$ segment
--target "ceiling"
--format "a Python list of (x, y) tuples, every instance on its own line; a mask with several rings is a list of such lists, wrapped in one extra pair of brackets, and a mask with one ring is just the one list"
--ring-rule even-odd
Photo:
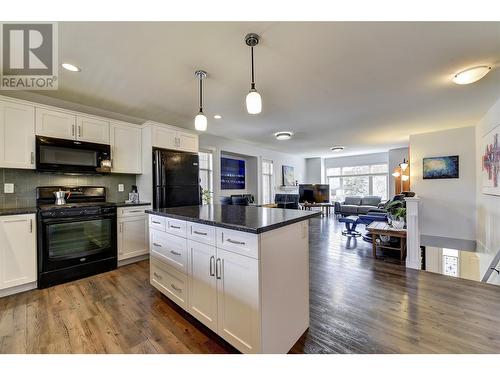
[[(478, 64), (500, 64), (500, 23), (450, 22), (419, 23), (387, 22), (360, 23), (356, 22), (184, 22), (60, 22), (59, 27), (59, 60), (75, 63), (83, 69), (79, 74), (60, 70), (59, 91), (36, 92), (43, 95), (123, 114), (136, 119), (148, 119), (193, 129), (193, 119), (197, 111), (198, 85), (193, 72), (202, 68), (209, 73), (205, 83), (205, 112), (209, 118), (208, 133), (256, 143), (263, 147), (304, 156), (327, 156), (331, 145), (341, 144), (346, 147), (345, 152), (338, 156), (382, 151), (406, 145), (410, 134), (474, 125), (500, 95), (500, 65), (474, 85), (458, 86), (449, 79), (456, 72)], [(263, 112), (258, 115), (246, 114), (245, 97), (250, 85), (250, 50), (244, 43), (244, 36), (249, 32), (256, 32), (263, 38), (255, 50), (256, 85), (263, 98)], [(273, 133), (288, 129), (296, 134), (287, 142), (274, 140)], [(223, 114), (223, 119), (214, 121), (213, 114)]]

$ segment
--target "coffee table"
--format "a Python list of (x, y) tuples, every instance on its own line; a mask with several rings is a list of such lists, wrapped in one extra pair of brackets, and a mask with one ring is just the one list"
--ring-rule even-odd
[[(373, 257), (376, 258), (376, 253), (377, 247), (382, 248), (400, 251), (400, 260), (403, 261), (406, 257), (406, 241), (407, 233), (406, 229), (397, 229), (393, 228), (386, 222), (379, 222), (375, 221), (368, 225), (366, 229), (372, 237), (372, 247)], [(396, 247), (384, 245), (377, 245), (376, 240), (377, 236), (387, 236), (396, 237), (400, 238), (400, 247)]]
[(334, 203), (324, 202), (326, 203), (316, 203), (302, 202), (304, 203), (300, 203), (300, 204), (304, 210), (311, 210), (311, 208), (315, 207), (319, 207), (321, 210), (322, 214), (326, 214), (326, 216), (330, 216), (330, 208), (334, 207)]

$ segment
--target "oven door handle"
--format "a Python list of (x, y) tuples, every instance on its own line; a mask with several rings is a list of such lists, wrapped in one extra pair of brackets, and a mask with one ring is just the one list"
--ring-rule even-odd
[(106, 219), (116, 219), (116, 214), (103, 214), (103, 215), (81, 216), (77, 216), (50, 218), (41, 218), (41, 222), (44, 224), (49, 224), (69, 222), (79, 222), (95, 220)]

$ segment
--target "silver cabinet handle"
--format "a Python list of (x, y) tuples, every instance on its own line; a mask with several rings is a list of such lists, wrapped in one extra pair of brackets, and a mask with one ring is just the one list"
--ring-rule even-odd
[(139, 213), (144, 211), (141, 210), (132, 210), (127, 212), (131, 213)]
[(210, 258), (209, 264), (209, 268), (210, 276), (215, 276), (214, 269), (215, 258), (216, 257), (212, 256)]
[(183, 292), (182, 291), (182, 289), (177, 287), (178, 286), (174, 286), (176, 285), (172, 283), (171, 286), (173, 289), (179, 293)]
[(161, 275), (157, 274), (159, 273), (154, 272), (153, 274), (156, 278), (161, 279), (162, 279)]
[(33, 221), (34, 220), (30, 219), (30, 233), (34, 232), (33, 231)]
[(177, 252), (173, 250), (171, 250), (170, 253), (177, 256), (181, 256), (181, 253)]
[(152, 220), (152, 223), (157, 224), (161, 224), (163, 223)]
[(81, 127), (82, 126), (78, 125), (78, 132), (77, 136), (80, 137), (81, 137)]
[(195, 231), (192, 232), (195, 234), (202, 235), (206, 236), (208, 234), (205, 232), (200, 232), (195, 230)]
[(219, 257), (216, 261), (216, 277), (217, 279), (221, 279), (221, 260)]
[(234, 240), (228, 238), (227, 240), (226, 238), (226, 241), (234, 244), (241, 245), (245, 245), (245, 242), (238, 241)]
[(72, 136), (75, 136), (75, 124), (72, 124)]
[(119, 230), (121, 234), (123, 231), (123, 222), (120, 222), (120, 225)]
[(34, 156), (34, 152), (31, 152), (30, 158), (31, 164), (34, 164), (35, 160)]
[(181, 229), (181, 227), (179, 226), (170, 225), (171, 228), (177, 229)]
[(160, 244), (156, 243), (153, 242), (153, 246), (160, 247), (162, 247)]

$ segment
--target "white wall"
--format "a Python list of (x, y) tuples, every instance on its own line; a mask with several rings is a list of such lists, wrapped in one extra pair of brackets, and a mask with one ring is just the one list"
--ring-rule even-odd
[[(486, 195), (481, 192), (482, 179), (481, 176), (482, 171), (481, 167), (482, 149), (482, 137), (494, 128), (495, 126), (500, 125), (500, 97), (483, 118), (476, 126), (476, 165), (478, 166), (476, 176), (477, 232), (477, 251), (480, 257), (480, 262), (481, 276), (487, 271), (491, 261), (500, 248), (500, 196)], [(500, 285), (500, 276), (494, 272), (488, 281)]]
[(313, 184), (322, 184), (322, 168), (323, 160), (319, 157), (314, 158), (308, 158), (305, 160), (306, 176), (304, 183)]
[[(409, 150), (407, 146), (403, 148), (392, 149), (388, 151), (389, 174), (389, 197), (393, 197), (395, 194), (395, 178), (391, 175), (394, 171), (404, 159), (409, 160)], [(411, 179), (410, 182), (411, 184)]]
[[(421, 197), (420, 232), (424, 235), (470, 240), (476, 240), (475, 215), (476, 204), (475, 199), (476, 186), (475, 181), (476, 171), (475, 148), (475, 127), (468, 127), (410, 136), (410, 171), (412, 191)], [(459, 179), (427, 180), (422, 179), (424, 157), (445, 156), (459, 155)]]
[(282, 184), (282, 165), (294, 167), (295, 178), (299, 183), (303, 183), (305, 178), (305, 159), (301, 157), (296, 156), (262, 148), (257, 145), (240, 141), (233, 140), (208, 134), (201, 134), (199, 140), (199, 145), (200, 149), (210, 149), (213, 151), (214, 163), (214, 202), (218, 202), (221, 195), (220, 182), (220, 161), (221, 151), (256, 157), (258, 161), (258, 193), (256, 197), (260, 203), (262, 186), (261, 181), (261, 159), (272, 160), (274, 168), (274, 187), (275, 193), (298, 193), (298, 189), (295, 188), (283, 190), (280, 188)]

